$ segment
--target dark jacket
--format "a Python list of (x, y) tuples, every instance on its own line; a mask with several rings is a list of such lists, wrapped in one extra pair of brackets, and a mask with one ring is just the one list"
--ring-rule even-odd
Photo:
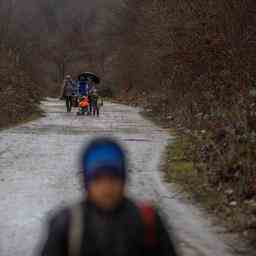
[[(155, 225), (157, 244), (155, 248), (145, 245), (146, 229), (141, 216), (139, 209), (134, 203), (127, 199), (126, 198), (118, 208), (111, 212), (105, 212), (97, 208), (94, 204), (87, 201), (82, 203), (81, 206), (83, 217), (83, 230), (82, 234), (80, 255), (97, 256), (139, 256), (144, 255), (175, 256), (177, 255), (172, 241), (161, 219), (158, 214), (156, 214)], [(65, 256), (69, 255), (69, 231), (71, 220), (71, 209), (66, 209), (57, 214), (50, 222), (48, 238), (41, 254), (43, 256)]]
[(59, 96), (63, 97), (72, 96), (73, 92), (73, 84), (72, 80), (64, 80), (63, 85), (61, 89), (61, 95)]
[(93, 106), (98, 106), (98, 101), (99, 97), (98, 94), (94, 93), (93, 92), (90, 96), (90, 101)]

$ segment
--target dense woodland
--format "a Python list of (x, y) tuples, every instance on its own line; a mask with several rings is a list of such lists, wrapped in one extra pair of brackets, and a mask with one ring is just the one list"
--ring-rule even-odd
[(256, 0), (156, 0), (111, 0), (106, 1), (64, 0), (26, 0), (20, 1), (0, 0), (0, 38), (1, 54), (0, 81), (1, 121), (3, 116), (15, 118), (22, 112), (26, 113), (42, 95), (53, 95), (57, 93), (64, 74), (70, 73), (75, 75), (81, 71), (88, 70), (98, 73), (103, 79), (104, 86), (110, 87), (116, 96), (129, 102), (143, 105), (148, 110), (165, 118), (169, 125), (175, 127), (182, 133), (191, 138), (193, 150), (189, 151), (200, 176), (204, 175), (209, 185), (222, 190), (228, 185), (232, 187), (233, 192), (240, 201), (256, 198), (256, 115), (255, 95), (256, 87)]

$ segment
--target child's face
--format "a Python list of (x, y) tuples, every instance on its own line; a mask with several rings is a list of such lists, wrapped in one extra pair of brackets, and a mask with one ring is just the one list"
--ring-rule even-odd
[(93, 202), (100, 208), (107, 210), (110, 210), (115, 208), (123, 198), (124, 196), (124, 188), (125, 190), (124, 182), (119, 178), (114, 177), (110, 176), (100, 176), (95, 179), (95, 180), (91, 182), (88, 191), (88, 198)]

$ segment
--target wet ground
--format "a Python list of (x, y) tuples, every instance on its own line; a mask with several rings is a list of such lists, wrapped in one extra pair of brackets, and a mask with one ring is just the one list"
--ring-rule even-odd
[(46, 113), (45, 118), (17, 127), (0, 132), (0, 252), (0, 256), (32, 255), (41, 236), (47, 214), (54, 208), (68, 204), (81, 198), (81, 187), (79, 181), (77, 161), (81, 147), (94, 136), (109, 135), (117, 137), (126, 147), (129, 154), (131, 180), (130, 178), (129, 190), (133, 197), (153, 200), (162, 208), (167, 217), (168, 222), (172, 224), (178, 235), (179, 242), (184, 255), (195, 256), (227, 256), (232, 255), (232, 249), (224, 240), (222, 235), (223, 229), (211, 225), (209, 220), (198, 210), (192, 206), (186, 204), (178, 199), (176, 190), (170, 186), (166, 186), (162, 181), (159, 169), (160, 161), (167, 143), (171, 139), (166, 131), (161, 129), (142, 117), (137, 109), (121, 105), (106, 103), (103, 109), (103, 114), (98, 118), (78, 116), (74, 113), (65, 113), (63, 103), (53, 99), (49, 99), (41, 104)]

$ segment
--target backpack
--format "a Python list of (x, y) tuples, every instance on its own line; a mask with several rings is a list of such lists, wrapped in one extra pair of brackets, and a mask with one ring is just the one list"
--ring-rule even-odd
[(156, 234), (156, 211), (152, 205), (145, 203), (140, 203), (138, 206), (142, 219), (144, 225), (145, 231), (144, 243), (146, 248), (155, 248), (157, 245), (158, 240)]
[[(81, 240), (83, 228), (84, 228), (83, 213), (81, 206), (82, 205), (78, 205), (71, 209), (71, 221), (69, 231), (69, 240), (68, 249), (69, 247), (68, 255), (73, 256), (80, 255), (80, 251), (82, 240)], [(137, 205), (139, 210), (145, 230), (145, 234), (144, 241), (145, 248), (152, 249), (156, 248), (158, 241), (156, 234), (156, 211), (152, 205), (145, 203), (141, 203)]]

